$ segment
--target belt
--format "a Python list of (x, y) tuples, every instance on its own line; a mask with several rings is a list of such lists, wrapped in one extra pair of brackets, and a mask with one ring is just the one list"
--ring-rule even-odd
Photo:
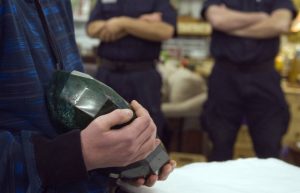
[(260, 63), (247, 64), (239, 63), (241, 64), (236, 64), (232, 62), (230, 62), (226, 60), (216, 60), (215, 64), (219, 67), (220, 67), (227, 70), (232, 70), (242, 72), (260, 72), (264, 71), (273, 70), (274, 68), (274, 61), (258, 62)]
[(100, 61), (100, 68), (109, 69), (107, 70), (114, 71), (119, 71), (123, 72), (128, 71), (142, 71), (152, 69), (156, 68), (155, 67), (155, 62), (153, 61), (134, 62), (113, 61), (111, 60), (105, 59), (102, 58)]

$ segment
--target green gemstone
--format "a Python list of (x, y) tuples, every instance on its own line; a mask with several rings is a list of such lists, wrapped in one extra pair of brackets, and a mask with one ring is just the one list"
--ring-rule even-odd
[[(97, 117), (111, 112), (116, 109), (128, 109), (132, 107), (121, 96), (108, 86), (86, 74), (75, 71), (72, 72), (58, 71), (54, 73), (53, 79), (47, 91), (47, 100), (49, 111), (51, 118), (58, 129), (58, 133), (64, 133), (76, 129), (84, 129)], [(143, 160), (136, 162), (125, 167), (117, 168), (109, 168), (101, 169), (101, 173), (109, 175), (115, 175), (121, 178), (126, 178), (131, 179), (141, 177), (146, 177), (150, 174), (156, 173), (164, 165), (169, 161), (169, 157), (163, 145), (161, 144), (149, 155)], [(115, 127), (112, 129), (116, 129), (130, 123), (136, 116), (134, 115), (132, 119), (127, 123)]]
[(71, 72), (60, 71), (56, 71), (47, 93), (48, 106), (50, 111), (50, 114), (56, 125), (60, 128), (58, 132), (63, 133), (75, 129), (84, 129), (93, 120), (97, 117), (108, 113), (116, 109), (122, 109), (131, 108), (129, 104), (117, 93), (111, 88), (99, 81), (98, 81), (87, 75), (76, 71)]

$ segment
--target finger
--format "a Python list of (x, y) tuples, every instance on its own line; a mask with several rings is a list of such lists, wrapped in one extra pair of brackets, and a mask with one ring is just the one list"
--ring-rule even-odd
[(133, 116), (133, 114), (132, 110), (128, 109), (117, 109), (112, 112), (101, 116), (94, 120), (96, 122), (102, 126), (104, 128), (110, 129), (111, 128), (114, 126), (122, 124), (127, 122), (130, 121)]
[(109, 33), (110, 33), (106, 28), (103, 32), (103, 41), (107, 42), (109, 39)]
[[(148, 154), (154, 150), (156, 146), (156, 143), (160, 143), (155, 140), (156, 135), (155, 128), (149, 129), (145, 127), (145, 123), (142, 121), (134, 120), (134, 122), (122, 128), (117, 130), (113, 130), (113, 136), (117, 138), (122, 138), (122, 143), (119, 144), (123, 146), (126, 145), (130, 150), (132, 152), (131, 155), (126, 158), (128, 158), (128, 162), (131, 163), (138, 161), (145, 158)], [(143, 119), (141, 118), (136, 118), (139, 119)]]
[(113, 42), (115, 39), (115, 33), (111, 33), (109, 38), (109, 42)]
[(132, 162), (136, 162), (144, 159), (155, 150), (160, 143), (161, 142), (157, 139), (155, 139), (154, 142), (152, 140), (148, 140), (145, 144), (142, 145), (138, 151), (138, 153), (134, 158), (132, 161)]
[(143, 116), (145, 116), (150, 117), (150, 116), (147, 110), (140, 104), (135, 100), (134, 99), (131, 103), (132, 106), (135, 112), (138, 117)]
[(170, 164), (172, 165), (172, 169), (174, 170), (176, 168), (177, 164), (175, 160), (170, 160)]
[(143, 132), (148, 131), (146, 134), (149, 136), (152, 135), (148, 133), (152, 133), (154, 130), (156, 133), (156, 125), (155, 128), (149, 126), (153, 121), (150, 116), (146, 109), (143, 108), (140, 104), (135, 101), (133, 101), (132, 104), (132, 106), (137, 116), (137, 118), (130, 124), (124, 127), (123, 129), (128, 130), (132, 130), (129, 132), (132, 137), (134, 135), (137, 139)]
[(113, 32), (112, 31), (108, 31), (107, 36), (107, 41), (110, 42), (112, 41), (113, 37)]
[(153, 186), (156, 182), (158, 180), (158, 176), (156, 175), (150, 175), (146, 180), (146, 181), (144, 185), (148, 186), (149, 187)]
[(157, 12), (153, 15), (159, 18), (161, 18), (162, 14), (161, 12)]
[(110, 37), (111, 35), (109, 29), (107, 29), (104, 36), (105, 37), (105, 41), (108, 42), (110, 41)]
[(141, 140), (142, 145), (143, 144), (148, 140), (150, 139), (153, 140), (157, 137), (157, 128), (154, 122), (151, 118), (147, 111), (143, 112), (148, 115), (147, 116), (149, 119), (150, 117), (150, 123), (148, 127), (147, 127), (145, 132), (141, 132), (137, 139)]
[(127, 180), (123, 181), (134, 186), (139, 187), (145, 184), (145, 179), (143, 178), (139, 178), (135, 180)]
[(143, 15), (138, 18), (141, 20), (143, 20), (147, 18), (147, 17)]
[(103, 41), (105, 39), (106, 29), (107, 28), (103, 28), (100, 32), (99, 34), (99, 38)]
[(168, 164), (164, 165), (164, 166), (160, 172), (158, 179), (161, 180), (166, 180), (172, 171), (175, 169), (176, 165), (176, 161), (172, 160), (170, 160), (170, 162)]
[(153, 121), (151, 121), (149, 125), (145, 130), (145, 131), (140, 133), (140, 135), (138, 135), (136, 140), (138, 143), (139, 144), (145, 144), (148, 140), (152, 140), (153, 141), (156, 137), (157, 128), (156, 127)]

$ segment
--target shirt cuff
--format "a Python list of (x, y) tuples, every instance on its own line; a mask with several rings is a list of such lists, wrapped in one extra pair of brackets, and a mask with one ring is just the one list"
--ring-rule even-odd
[(88, 175), (86, 167), (84, 161), (82, 153), (80, 135), (80, 130), (74, 130), (50, 140), (45, 138), (41, 136), (33, 136), (33, 141), (35, 153), (37, 168), (44, 187), (55, 185), (61, 185), (83, 180), (87, 179)]

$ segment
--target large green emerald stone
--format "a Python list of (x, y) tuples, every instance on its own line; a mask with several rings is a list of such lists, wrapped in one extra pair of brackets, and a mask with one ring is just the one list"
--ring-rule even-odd
[[(80, 72), (74, 71), (72, 72), (59, 71), (55, 72), (51, 83), (47, 92), (47, 97), (50, 116), (58, 129), (58, 133), (64, 133), (74, 129), (83, 129), (97, 117), (111, 112), (116, 109), (125, 109), (131, 108), (129, 104), (122, 97), (109, 87), (101, 82), (94, 79), (90, 76)], [(151, 174), (154, 174), (159, 171), (161, 167), (169, 161), (169, 157), (163, 145), (161, 144), (143, 160), (136, 162), (125, 167), (117, 168), (109, 168), (101, 169), (102, 173), (121, 178), (125, 178), (129, 179), (141, 177), (145, 177)], [(121, 124), (113, 129), (117, 129), (123, 126)], [(124, 124), (128, 124), (136, 117), (135, 114), (130, 122)]]
[(74, 71), (72, 73), (63, 71), (58, 71), (54, 73), (53, 80), (47, 93), (48, 106), (50, 110), (50, 115), (59, 128), (58, 132), (63, 133), (73, 129), (83, 129), (93, 120), (97, 117), (108, 113), (116, 109), (121, 109), (130, 108), (130, 106), (122, 97), (109, 87), (101, 82), (94, 79), (90, 76), (80, 72)]

